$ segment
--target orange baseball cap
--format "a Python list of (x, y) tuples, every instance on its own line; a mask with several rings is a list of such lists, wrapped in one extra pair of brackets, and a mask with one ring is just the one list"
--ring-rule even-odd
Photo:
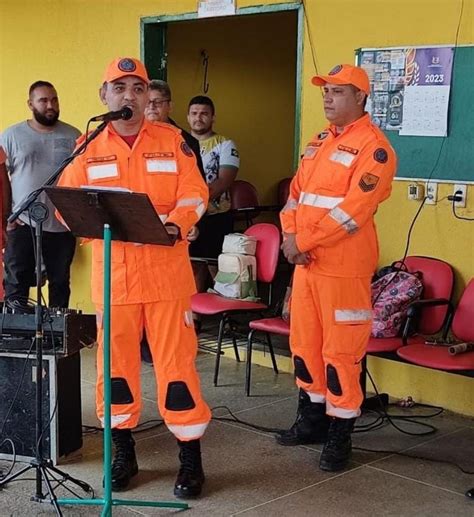
[(312, 83), (317, 86), (323, 86), (327, 83), (333, 84), (344, 85), (350, 84), (353, 85), (368, 95), (370, 94), (370, 84), (368, 76), (366, 72), (363, 68), (347, 64), (340, 65), (337, 65), (329, 72), (327, 76), (319, 75), (312, 77)]
[(106, 68), (103, 79), (104, 82), (112, 82), (126, 76), (136, 76), (148, 84), (150, 81), (145, 67), (143, 63), (137, 59), (128, 57), (123, 58), (118, 58), (112, 61)]

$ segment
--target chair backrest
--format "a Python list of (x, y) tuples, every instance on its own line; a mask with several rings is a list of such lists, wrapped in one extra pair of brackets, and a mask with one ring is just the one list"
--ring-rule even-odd
[(285, 178), (281, 180), (278, 184), (278, 204), (283, 207), (286, 203), (288, 199), (290, 190), (290, 184), (293, 178), (289, 177), (290, 178)]
[(474, 342), (474, 326), (473, 322), (474, 318), (474, 278), (472, 278), (465, 288), (462, 294), (456, 309), (455, 312), (452, 324), (452, 331), (455, 337), (459, 340), (469, 342)]
[(243, 233), (250, 235), (257, 239), (256, 257), (257, 267), (257, 280), (261, 282), (270, 283), (273, 281), (278, 263), (280, 244), (280, 230), (274, 224), (266, 223), (259, 223), (251, 226)]
[(229, 190), (230, 194), (231, 206), (232, 209), (255, 207), (259, 205), (258, 194), (256, 188), (250, 183), (246, 181), (242, 180), (235, 180), (232, 184)]
[[(451, 301), (454, 287), (454, 272), (452, 268), (448, 263), (438, 259), (430, 257), (416, 256), (410, 256), (405, 259), (405, 264), (409, 272), (415, 272), (419, 271), (422, 273), (423, 291), (422, 299), (444, 298)], [(434, 334), (441, 331), (446, 320), (449, 310), (448, 304), (442, 306), (430, 307), (422, 310), (418, 324), (418, 331), (423, 334)]]

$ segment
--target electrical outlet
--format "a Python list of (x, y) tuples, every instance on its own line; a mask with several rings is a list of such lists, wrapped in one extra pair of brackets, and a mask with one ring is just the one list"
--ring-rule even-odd
[(411, 200), (419, 200), (423, 199), (424, 195), (424, 189), (423, 185), (415, 184), (413, 183), (408, 185), (408, 199)]
[(454, 203), (456, 207), (460, 207), (462, 208), (466, 207), (467, 187), (467, 185), (463, 184), (455, 184), (454, 187), (453, 191), (453, 195), (460, 196), (463, 198), (459, 201), (455, 201)]
[(425, 203), (435, 205), (437, 202), (437, 198), (438, 184), (434, 182), (427, 182), (425, 185), (425, 193), (426, 199)]

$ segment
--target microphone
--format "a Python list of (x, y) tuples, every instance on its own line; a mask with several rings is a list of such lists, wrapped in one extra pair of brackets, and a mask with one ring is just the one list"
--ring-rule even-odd
[(133, 115), (133, 111), (129, 107), (125, 106), (120, 110), (116, 111), (112, 111), (93, 117), (90, 120), (94, 122), (108, 122), (116, 120), (129, 120)]

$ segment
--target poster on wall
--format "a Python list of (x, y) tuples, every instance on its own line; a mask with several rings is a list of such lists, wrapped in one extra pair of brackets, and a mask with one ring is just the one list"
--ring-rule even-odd
[(371, 86), (371, 94), (368, 99), (367, 110), (376, 124), (385, 131), (399, 131), (399, 135), (446, 136), (447, 132), (448, 109), (454, 50), (450, 47), (425, 48), (363, 49), (359, 55), (359, 64), (367, 71)]

